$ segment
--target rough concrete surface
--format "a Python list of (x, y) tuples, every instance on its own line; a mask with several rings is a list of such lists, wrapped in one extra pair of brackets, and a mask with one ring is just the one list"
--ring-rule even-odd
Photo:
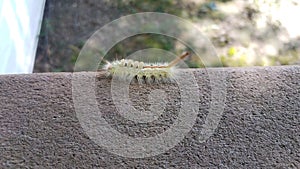
[[(199, 100), (195, 100), (199, 106), (199, 111), (194, 125), (185, 138), (174, 147), (161, 154), (154, 156), (142, 158), (127, 158), (113, 153), (93, 141), (84, 130), (76, 115), (72, 92), (72, 73), (51, 73), (20, 75), (5, 75), (0, 77), (0, 168), (117, 168), (234, 168), (300, 168), (300, 66), (283, 66), (281, 67), (227, 68), (196, 69), (192, 70), (195, 76), (199, 90)], [(168, 97), (163, 114), (157, 119), (149, 123), (137, 123), (123, 117), (117, 111), (111, 96), (111, 80), (105, 77), (103, 73), (99, 73), (94, 83), (98, 107), (106, 121), (111, 124), (119, 132), (134, 138), (141, 137), (152, 137), (167, 130), (176, 120), (180, 106), (179, 88), (174, 84), (146, 85), (140, 85), (134, 84), (129, 87), (130, 91), (129, 97), (136, 110), (149, 109), (148, 96), (151, 90), (158, 89), (165, 90)], [(204, 142), (199, 141), (200, 132), (209, 111), (212, 85), (208, 76), (209, 72), (221, 72), (226, 73), (226, 98), (224, 111), (218, 126), (212, 135)], [(80, 72), (78, 77), (86, 78), (93, 77), (96, 73)], [(88, 105), (82, 107), (88, 109)]]

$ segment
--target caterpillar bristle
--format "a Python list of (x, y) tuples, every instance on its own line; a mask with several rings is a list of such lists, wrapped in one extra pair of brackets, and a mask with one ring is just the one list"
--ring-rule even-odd
[(174, 75), (175, 71), (174, 69), (175, 65), (179, 63), (182, 60), (190, 54), (187, 52), (173, 60), (170, 64), (165, 63), (149, 64), (142, 62), (136, 61), (129, 59), (125, 59), (119, 60), (112, 62), (107, 62), (104, 68), (108, 72), (107, 75), (110, 76), (115, 76), (117, 80), (126, 81), (130, 81), (134, 83), (143, 84), (165, 83), (169, 83), (174, 82)]

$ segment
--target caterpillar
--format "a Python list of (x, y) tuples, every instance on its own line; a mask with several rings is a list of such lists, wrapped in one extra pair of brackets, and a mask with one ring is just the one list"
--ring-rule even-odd
[(126, 59), (118, 60), (111, 62), (111, 63), (107, 61), (103, 69), (107, 71), (107, 76), (116, 76), (117, 79), (127, 81), (125, 80), (130, 80), (134, 79), (140, 84), (145, 83), (149, 84), (154, 83), (165, 83), (172, 82), (174, 78), (174, 73), (175, 73), (174, 69), (177, 64), (182, 60), (188, 56), (189, 56), (189, 52), (186, 52), (181, 55), (173, 60), (169, 63), (160, 63), (152, 64), (136, 61), (130, 59)]

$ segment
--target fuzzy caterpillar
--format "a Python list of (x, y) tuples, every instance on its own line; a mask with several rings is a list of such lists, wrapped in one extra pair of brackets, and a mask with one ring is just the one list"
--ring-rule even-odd
[(130, 80), (133, 78), (139, 83), (145, 83), (149, 84), (154, 83), (165, 83), (170, 82), (173, 80), (174, 76), (174, 69), (177, 64), (182, 60), (188, 56), (189, 54), (190, 53), (186, 52), (185, 53), (175, 59), (169, 63), (162, 63), (150, 64), (142, 62), (126, 59), (119, 60), (109, 63), (111, 62), (106, 61), (106, 66), (105, 64), (104, 68), (107, 72), (108, 77), (109, 76), (116, 76), (116, 78), (122, 80), (127, 81), (125, 80)]

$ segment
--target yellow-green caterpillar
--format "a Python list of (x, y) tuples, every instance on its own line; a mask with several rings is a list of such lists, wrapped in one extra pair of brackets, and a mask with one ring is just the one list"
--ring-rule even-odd
[(104, 67), (105, 70), (107, 70), (108, 76), (115, 76), (117, 79), (122, 80), (130, 80), (134, 79), (135, 80), (139, 83), (145, 83), (149, 84), (154, 83), (166, 83), (172, 81), (172, 80), (174, 76), (174, 68), (178, 63), (189, 55), (189, 54), (190, 53), (186, 52), (185, 53), (175, 59), (169, 63), (161, 63), (151, 64), (132, 60), (126, 59), (119, 60), (109, 63), (111, 62), (105, 61), (107, 62), (105, 66)]

